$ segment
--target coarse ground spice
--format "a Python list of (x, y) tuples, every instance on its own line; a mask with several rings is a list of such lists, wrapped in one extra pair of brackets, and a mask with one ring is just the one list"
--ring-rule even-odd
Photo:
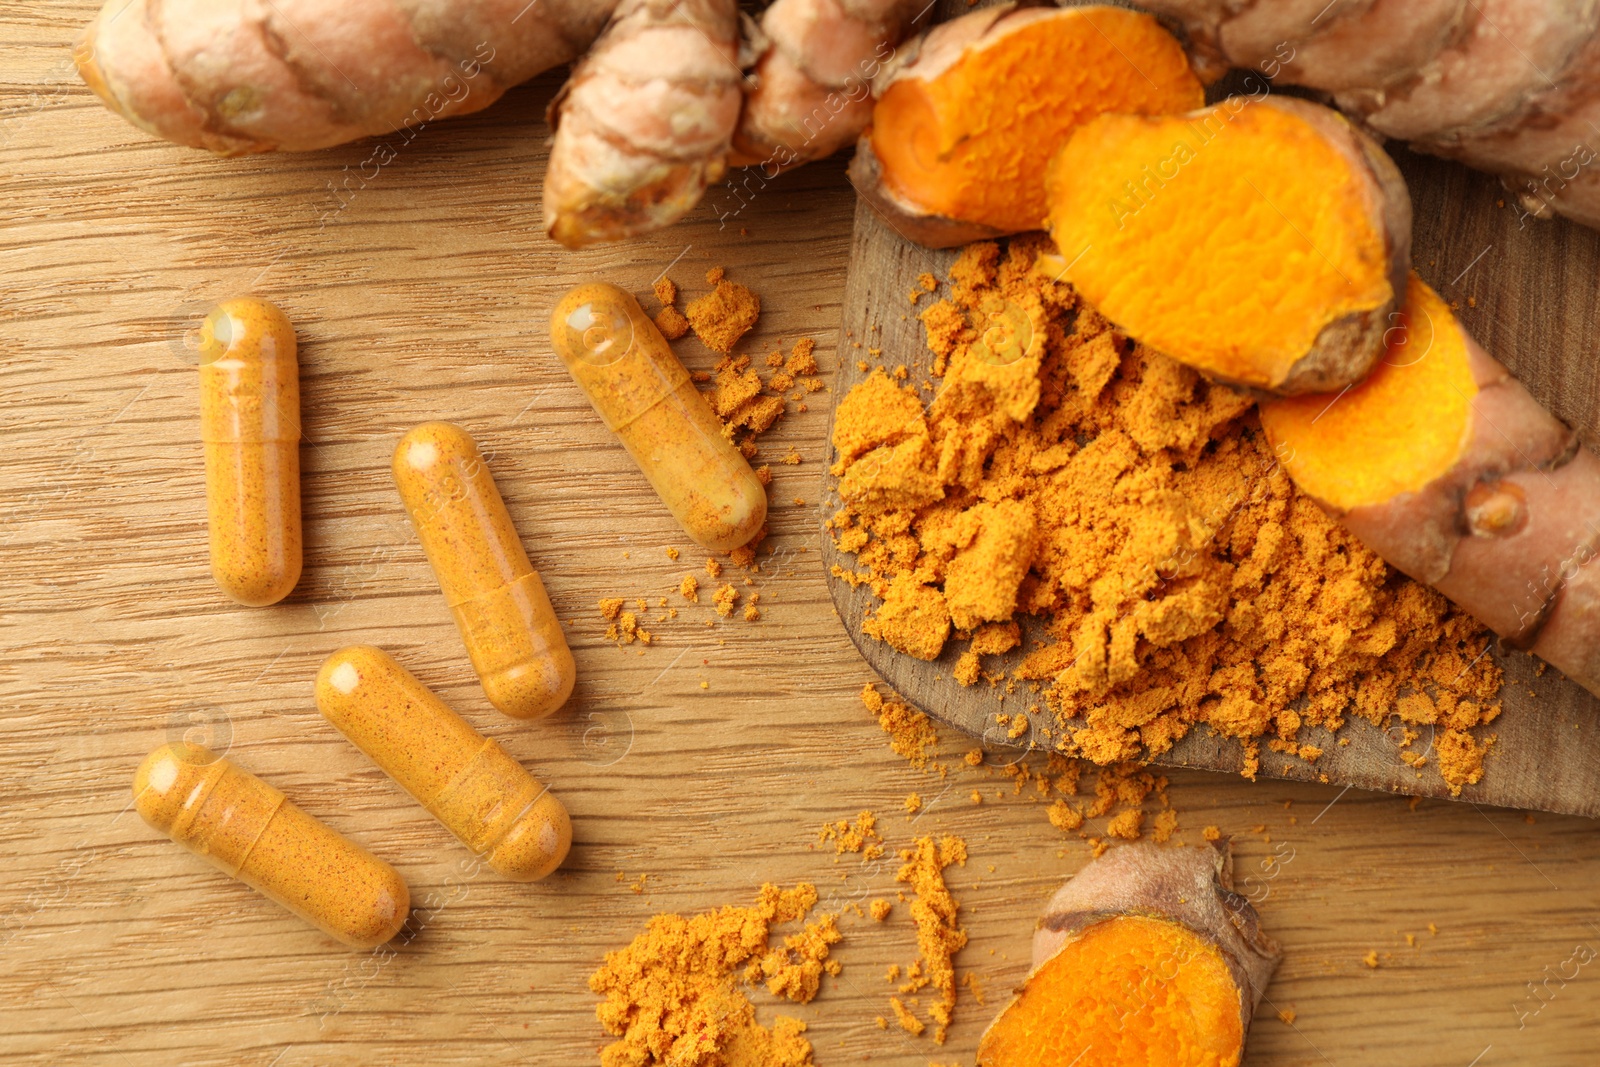
[[(952, 956), (967, 944), (968, 936), (959, 922), (959, 906), (946, 885), (943, 872), (952, 864), (966, 865), (967, 846), (959, 836), (947, 835), (937, 840), (930, 836), (917, 838), (913, 848), (900, 851), (903, 863), (895, 879), (910, 886), (915, 894), (909, 909), (916, 925), (920, 958), (906, 969), (907, 981), (898, 987), (901, 994), (913, 994), (931, 986), (937, 998), (927, 1010), (935, 1025), (933, 1040), (943, 1045), (951, 1021), (958, 991)], [(891, 998), (891, 1009), (902, 1026), (914, 1034), (921, 1034), (923, 1025), (899, 998)]]
[[(1322, 750), (1301, 737), (1307, 726), (1337, 731), (1352, 714), (1379, 725), (1396, 713), (1406, 726), (1435, 726), (1432, 757), (1452, 791), (1481, 779), (1488, 745), (1469, 731), (1497, 717), (1502, 673), (1485, 652), (1490, 634), (1437, 593), (1395, 572), (1295, 489), (1265, 441), (1250, 400), (1130, 341), (1079, 299), (1072, 287), (1033, 271), (1043, 238), (1014, 239), (1004, 254), (993, 242), (969, 246), (952, 266), (949, 296), (921, 312), (942, 389), (926, 408), (916, 391), (877, 369), (842, 400), (832, 434), (842, 506), (828, 523), (836, 544), (859, 564), (836, 575), (869, 586), (883, 602), (862, 628), (907, 654), (934, 660), (951, 637), (971, 641), (953, 672), (966, 685), (984, 679), (981, 657), (1016, 647), (1023, 615), (1041, 621), (1040, 639), (1009, 670), (1010, 679), (1042, 688), (1053, 716), (1040, 720), (1036, 740), (1060, 753), (1111, 764), (1161, 755), (1198, 723), (1244, 743), (1246, 775), (1257, 772), (1261, 744), (1315, 762)], [(1408, 751), (1406, 761), (1419, 768), (1430, 758)]]
[(817, 994), (822, 973), (839, 974), (838, 962), (828, 958), (831, 946), (842, 940), (833, 914), (824, 914), (774, 948), (768, 943), (772, 926), (804, 919), (818, 901), (815, 886), (803, 882), (790, 891), (764, 884), (753, 907), (728, 906), (688, 918), (675, 914), (655, 915), (627, 948), (607, 953), (604, 965), (589, 978), (589, 989), (606, 997), (596, 1010), (600, 1023), (619, 1039), (601, 1051), (601, 1067), (805, 1067), (814, 1061), (803, 1021), (778, 1015), (771, 1030), (761, 1026), (740, 983), (765, 985), (772, 995), (807, 1004)]

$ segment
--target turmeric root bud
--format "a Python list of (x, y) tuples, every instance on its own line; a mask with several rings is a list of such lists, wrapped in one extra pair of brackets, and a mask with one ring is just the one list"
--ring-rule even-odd
[(1600, 570), (1591, 564), (1600, 553), (1600, 460), (1468, 336), (1438, 295), (1413, 274), (1406, 303), (1383, 359), (1363, 382), (1340, 395), (1314, 395), (1267, 403), (1260, 409), (1263, 426), (1296, 484), (1394, 567), (1433, 587), (1501, 635), (1509, 646), (1531, 650), (1591, 691), (1600, 694)]
[(1169, 1067), (1230, 1067), (1239, 1063), (1251, 1017), (1281, 956), (1277, 945), (1261, 931), (1255, 909), (1232, 889), (1230, 859), (1225, 847), (1165, 848), (1146, 843), (1118, 847), (1093, 861), (1057, 892), (1045, 910), (1034, 938), (1034, 969), (1009, 1005), (982, 1036), (978, 1052), (978, 1067), (1110, 1067), (1132, 1063), (1160, 1063)]
[(944, 23), (904, 50), (879, 79), (871, 129), (861, 140), (850, 172), (856, 188), (906, 236), (930, 247), (945, 247), (1041, 227), (1046, 216), (1045, 167), (1051, 150), (1077, 125), (1108, 110), (1151, 115), (1200, 107), (1204, 94), (1177, 41), (1150, 16), (1104, 5), (1055, 9), (1002, 4)]
[(1384, 350), (1384, 337), (1404, 290), (1410, 252), (1411, 204), (1400, 173), (1375, 142), (1330, 109), (1295, 99), (1235, 97), (1201, 111), (1162, 117), (1104, 115), (1081, 126), (1051, 162), (1047, 178), (1051, 232), (1066, 263), (1065, 276), (1100, 312), (1139, 341), (1215, 379), (1283, 395), (1339, 389), (1361, 378)]
[(545, 226), (551, 238), (570, 248), (617, 240), (674, 223), (696, 205), (708, 184), (722, 179), (741, 104), (737, 14), (733, 0), (682, 0), (673, 4), (645, 0), (621, 0), (612, 20), (551, 106), (550, 121), (555, 131), (544, 186)]

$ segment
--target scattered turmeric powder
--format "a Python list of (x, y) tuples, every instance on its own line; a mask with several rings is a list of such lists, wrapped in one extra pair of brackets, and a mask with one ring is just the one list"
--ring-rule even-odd
[[(1351, 715), (1383, 724), (1404, 694), (1425, 694), (1404, 713), (1435, 725), (1437, 769), (1452, 790), (1479, 779), (1487, 746), (1469, 731), (1497, 717), (1502, 671), (1487, 655), (1488, 631), (1442, 597), (1389, 568), (1294, 487), (1264, 439), (1251, 400), (1131, 341), (1079, 299), (1071, 286), (1034, 271), (1042, 238), (968, 245), (950, 270), (950, 293), (921, 313), (942, 390), (926, 408), (915, 390), (875, 371), (840, 401), (832, 433), (841, 506), (827, 526), (882, 604), (862, 629), (909, 655), (937, 659), (952, 636), (972, 640), (954, 668), (959, 682), (1008, 679), (1041, 683), (1054, 721), (1049, 743), (1060, 753), (1105, 764), (1160, 756), (1199, 723), (1245, 744), (1245, 775), (1255, 774), (1263, 744), (1311, 762), (1323, 752), (1298, 736), (1308, 727), (1337, 731)], [(1010, 625), (1030, 616), (1030, 649), (998, 672), (979, 660), (1009, 641)]]
[[(930, 836), (916, 839), (915, 848), (901, 851), (902, 865), (895, 879), (911, 886), (916, 896), (910, 903), (911, 916), (916, 924), (920, 959), (912, 968), (918, 976), (907, 993), (931, 985), (940, 998), (927, 1009), (935, 1024), (934, 1041), (943, 1045), (956, 1002), (957, 986), (952, 956), (967, 944), (968, 936), (959, 923), (959, 905), (947, 888), (943, 872), (952, 864), (966, 865), (967, 853), (965, 841), (951, 834), (937, 840)], [(897, 999), (891, 998), (891, 1006), (905, 1027), (904, 1009)], [(916, 1029), (906, 1028), (916, 1035), (922, 1032), (920, 1021)]]
[(876, 859), (884, 854), (883, 839), (876, 829), (876, 817), (872, 811), (861, 811), (854, 823), (843, 819), (823, 825), (817, 834), (819, 843), (833, 843), (836, 854), (853, 853), (862, 854), (866, 860)]
[(918, 769), (924, 769), (933, 753), (929, 750), (937, 748), (938, 738), (931, 721), (925, 714), (900, 701), (885, 699), (870, 683), (863, 687), (861, 698), (867, 710), (877, 717), (881, 728), (889, 735), (891, 749)]
[(713, 601), (716, 613), (723, 618), (730, 617), (739, 598), (739, 591), (731, 584), (723, 584), (713, 595)]
[(779, 1015), (770, 1031), (756, 1022), (752, 1003), (735, 982), (740, 967), (747, 982), (765, 981), (770, 993), (804, 1004), (814, 997), (832, 945), (840, 940), (834, 916), (826, 915), (786, 939), (781, 949), (768, 948), (770, 927), (804, 918), (818, 901), (813, 885), (803, 882), (790, 891), (764, 884), (753, 907), (728, 906), (688, 918), (674, 914), (655, 915), (628, 947), (606, 954), (604, 965), (589, 978), (589, 989), (606, 997), (596, 1010), (600, 1023), (619, 1039), (601, 1051), (601, 1067), (810, 1067), (813, 1048), (803, 1036), (806, 1026), (801, 1020)]
[(869, 907), (869, 912), (873, 920), (880, 922), (886, 920), (892, 909), (891, 901), (879, 898), (872, 901)]

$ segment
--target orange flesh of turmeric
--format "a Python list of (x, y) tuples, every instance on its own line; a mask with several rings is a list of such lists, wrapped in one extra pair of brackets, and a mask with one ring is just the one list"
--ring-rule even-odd
[(1091, 925), (1030, 976), (1019, 996), (984, 1035), (978, 1053), (979, 1067), (1114, 1067), (1134, 1063), (1182, 1067), (1233, 1067), (1240, 1061), (1243, 1039), (1240, 991), (1218, 948), (1181, 925), (1155, 918), (1126, 915)]
[(1350, 161), (1305, 119), (1237, 96), (1200, 114), (1164, 117), (1104, 115), (1082, 126), (1053, 160), (1047, 177), (1051, 232), (1067, 265), (1065, 278), (1104, 315), (1139, 341), (1211, 375), (1270, 386), (1284, 380), (1295, 363), (1308, 353), (1324, 327), (1349, 315), (1381, 308), (1393, 298), (1385, 240)]
[(1047, 212), (1043, 174), (1051, 151), (1072, 128), (1103, 112), (1161, 113), (1191, 110), (1203, 104), (1203, 90), (1177, 41), (1150, 16), (1117, 9), (1066, 9), (1008, 32), (1002, 26), (934, 79), (906, 78), (892, 83), (874, 109), (872, 142), (888, 186), (931, 213), (982, 223), (1011, 232), (1041, 228)]
[(1420, 490), (1454, 466), (1471, 432), (1471, 400), (1478, 391), (1468, 361), (1464, 334), (1446, 304), (1414, 274), (1409, 283), (1402, 326), (1389, 332), (1386, 353), (1364, 380), (1342, 394), (1314, 394), (1264, 403), (1260, 409), (1261, 422), (1298, 487), (1339, 511), (1383, 503), (1401, 494)]

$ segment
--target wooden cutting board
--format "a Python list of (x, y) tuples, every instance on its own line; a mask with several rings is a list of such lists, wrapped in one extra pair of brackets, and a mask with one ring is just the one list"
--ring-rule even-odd
[[(1594, 356), (1600, 263), (1600, 234), (1567, 222), (1520, 221), (1494, 178), (1391, 146), (1411, 188), (1416, 212), (1414, 263), (1424, 279), (1455, 304), (1467, 329), (1514, 372), (1543, 403), (1581, 430), (1590, 446), (1600, 440), (1600, 408), (1596, 402), (1600, 368)], [(1496, 647), (1491, 652), (1504, 669), (1503, 714), (1488, 730), (1498, 735), (1482, 783), (1462, 789), (1461, 799), (1506, 806), (1600, 816), (1600, 701), (1553, 670), (1539, 672), (1537, 660)], [(852, 343), (869, 336), (884, 355), (871, 363), (908, 364), (913, 382), (929, 376), (931, 360), (921, 324), (908, 310), (907, 297), (924, 271), (944, 280), (957, 252), (926, 250), (902, 238), (875, 209), (858, 202), (846, 295), (835, 403), (863, 378)], [(902, 695), (927, 713), (993, 745), (1008, 743), (994, 715), (1017, 710), (1002, 704), (1000, 688), (959, 686), (950, 674), (966, 642), (950, 641), (937, 661), (919, 661), (861, 634), (860, 623), (879, 603), (867, 586), (854, 587), (830, 574), (828, 581), (838, 613), (863, 656)], [(1349, 746), (1328, 745), (1315, 766), (1276, 752), (1262, 752), (1262, 773), (1271, 777), (1332, 783), (1416, 795), (1449, 797), (1432, 759), (1420, 773), (1398, 759), (1398, 734), (1357, 720), (1345, 728)], [(1195, 730), (1157, 763), (1238, 773), (1242, 763), (1241, 745), (1202, 728)], [(823, 537), (824, 562), (850, 568), (855, 561)], [(985, 663), (991, 669), (1014, 666), (1030, 643), (1025, 640), (1017, 652)], [(825, 474), (826, 498), (837, 502), (837, 479)], [(1308, 731), (1301, 740), (1320, 744), (1326, 732)], [(1427, 730), (1415, 748), (1426, 752)]]

